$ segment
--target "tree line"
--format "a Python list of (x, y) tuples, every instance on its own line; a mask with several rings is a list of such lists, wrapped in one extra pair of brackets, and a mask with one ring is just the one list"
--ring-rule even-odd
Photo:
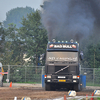
[(26, 64), (26, 62), (27, 61), (23, 60), (28, 58), (28, 60), (27, 65), (28, 63), (30, 64), (38, 66), (39, 65), (44, 65), (44, 59), (39, 59), (41, 58), (40, 56), (44, 54), (46, 49), (46, 47), (48, 40), (47, 36), (47, 32), (44, 28), (41, 23), (40, 11), (38, 10), (34, 11), (36, 12), (32, 12), (29, 14), (27, 14), (27, 17), (23, 17), (21, 23), (22, 26), (20, 28), (16, 28), (16, 25), (14, 23), (10, 23), (8, 26), (8, 28), (5, 28), (1, 22), (0, 25), (0, 59), (4, 66), (5, 65), (22, 65)]
[[(28, 64), (32, 64), (37, 66), (42, 65), (44, 65), (45, 61), (45, 59), (41, 59), (41, 56), (45, 53), (46, 47), (48, 41), (47, 32), (43, 26), (41, 22), (41, 15), (39, 10), (35, 10), (29, 7), (25, 7), (27, 8), (16, 8), (9, 11), (6, 15), (6, 20), (2, 23), (1, 21), (0, 24), (0, 59), (4, 66), (5, 65), (22, 65), (26, 64), (25, 60), (24, 60), (25, 58), (28, 59), (27, 65)], [(100, 43), (99, 36), (96, 36), (95, 33), (94, 33), (87, 38), (82, 40), (82, 41), (80, 45), (80, 49), (83, 51), (84, 55), (84, 59), (82, 63), (82, 67), (91, 68), (100, 68)]]

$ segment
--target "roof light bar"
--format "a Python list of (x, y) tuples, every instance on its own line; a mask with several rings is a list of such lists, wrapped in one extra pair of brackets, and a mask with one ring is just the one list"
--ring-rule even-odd
[(57, 42), (60, 43), (60, 41)]
[(66, 43), (68, 42), (67, 40)]

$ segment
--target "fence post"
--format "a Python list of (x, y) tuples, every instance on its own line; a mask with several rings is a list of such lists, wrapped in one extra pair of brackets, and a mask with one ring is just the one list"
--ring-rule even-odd
[(95, 73), (95, 68), (93, 68), (93, 85), (94, 85)]
[(8, 65), (8, 70), (7, 79), (11, 80), (10, 79), (10, 65)]
[(44, 66), (42, 66), (41, 78), (42, 89), (45, 85), (44, 80)]
[(81, 74), (81, 64), (80, 66), (80, 76)]
[(25, 67), (25, 84), (26, 82), (26, 65)]
[(42, 66), (41, 73), (41, 83), (42, 85), (42, 80), (43, 70), (44, 66)]
[(41, 73), (43, 76), (44, 72), (44, 66), (42, 66), (42, 73)]

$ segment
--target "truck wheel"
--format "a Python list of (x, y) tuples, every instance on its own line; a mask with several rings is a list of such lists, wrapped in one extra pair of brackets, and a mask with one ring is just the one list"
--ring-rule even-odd
[(74, 90), (78, 92), (79, 91), (81, 90), (80, 84), (75, 84), (74, 86)]
[(55, 85), (51, 84), (50, 87), (51, 90), (54, 91), (56, 90)]
[(45, 83), (45, 89), (46, 91), (50, 91), (51, 89), (51, 88), (49, 83)]

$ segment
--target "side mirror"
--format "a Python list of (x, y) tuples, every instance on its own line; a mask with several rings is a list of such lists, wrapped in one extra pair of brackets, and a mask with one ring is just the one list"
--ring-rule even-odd
[(83, 60), (84, 58), (83, 51), (81, 51), (80, 54), (80, 59)]

